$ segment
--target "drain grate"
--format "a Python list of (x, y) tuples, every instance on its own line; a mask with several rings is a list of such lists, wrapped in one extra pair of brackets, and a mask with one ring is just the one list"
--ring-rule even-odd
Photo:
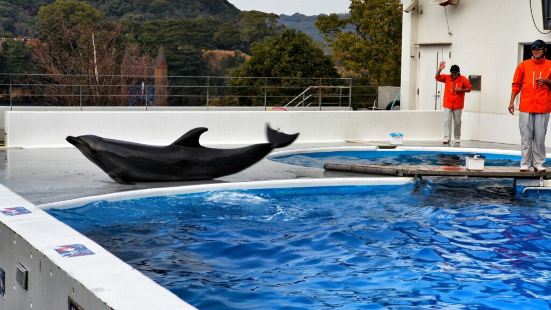
[(27, 290), (28, 288), (28, 270), (20, 263), (18, 263), (16, 270), (16, 280), (23, 289)]
[(0, 270), (0, 296), (4, 297), (5, 295), (5, 287), (6, 289), (5, 282), (5, 272), (1, 267)]
[(84, 310), (84, 308), (83, 308), (79, 305), (73, 300), (69, 297), (68, 300), (68, 309), (71, 310)]

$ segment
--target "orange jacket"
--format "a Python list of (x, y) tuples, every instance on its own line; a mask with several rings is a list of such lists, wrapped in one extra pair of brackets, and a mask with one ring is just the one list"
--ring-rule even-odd
[(536, 83), (537, 79), (542, 78), (549, 79), (551, 76), (551, 61), (546, 59), (538, 60), (531, 59), (523, 61), (519, 64), (515, 72), (512, 85), (512, 91), (515, 95), (521, 92), (519, 109), (521, 112), (534, 113), (551, 113), (551, 92), (548, 86), (542, 86), (538, 87)]
[(464, 102), (465, 92), (456, 92), (456, 88), (461, 88), (471, 90), (472, 87), (468, 79), (461, 75), (459, 75), (454, 81), (451, 75), (440, 74), (436, 78), (437, 81), (445, 83), (444, 98), (444, 102), (443, 107), (454, 110), (463, 109), (464, 107)]

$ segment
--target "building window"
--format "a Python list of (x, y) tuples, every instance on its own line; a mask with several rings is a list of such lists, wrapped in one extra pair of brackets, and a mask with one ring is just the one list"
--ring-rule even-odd
[[(531, 43), (529, 44), (524, 44), (523, 47), (523, 56), (522, 60), (526, 60), (531, 58), (532, 57), (531, 50)], [(551, 60), (551, 44), (547, 43), (546, 46), (546, 52), (545, 54), (547, 59)]]
[(542, 9), (543, 23), (544, 29), (549, 30), (551, 30), (551, 0), (542, 0)]

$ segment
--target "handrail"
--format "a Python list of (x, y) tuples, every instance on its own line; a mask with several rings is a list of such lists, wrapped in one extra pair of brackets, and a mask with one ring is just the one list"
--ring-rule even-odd
[[(284, 107), (313, 106), (341, 106), (348, 100), (348, 107), (351, 107), (352, 93), (352, 78), (265, 77), (188, 76), (164, 76), (160, 81), (149, 75), (99, 75), (101, 80), (97, 83), (95, 78), (90, 81), (82, 77), (95, 77), (95, 75), (29, 74), (9, 74), (0, 72), (0, 105), (7, 105), (11, 107), (25, 103), (32, 105), (98, 106), (103, 105), (123, 106), (152, 105), (193, 105), (202, 104), (207, 106), (216, 105), (263, 106), (267, 109), (271, 106), (280, 106), (284, 103)], [(299, 95), (295, 95), (297, 91), (301, 91)]]
[[(333, 86), (321, 85), (317, 86), (309, 86), (303, 91), (282, 107), (288, 107), (292, 104), (298, 99), (302, 97), (302, 99), (298, 103), (293, 106), (297, 107), (304, 104), (304, 102), (314, 96), (312, 93), (307, 96), (304, 95), (311, 90), (320, 89), (319, 96), (319, 106), (321, 110), (322, 102), (322, 95), (321, 90), (325, 88), (326, 89), (330, 89), (335, 88), (339, 89), (339, 95), (326, 95), (323, 97), (330, 98), (339, 98), (339, 105), (341, 107), (342, 97), (349, 97), (349, 106), (351, 102), (351, 93), (349, 90), (348, 95), (343, 95), (342, 92), (343, 89), (347, 89), (351, 90), (351, 86)], [(306, 107), (310, 107), (313, 103), (309, 103)]]
[[(167, 78), (182, 78), (225, 79), (264, 79), (287, 80), (285, 79), (294, 80), (334, 80), (349, 81), (351, 78), (331, 78), (295, 77), (260, 77), (246, 76), (242, 77), (238, 76), (213, 76), (199, 75), (195, 76), (191, 75), (188, 76), (184, 75), (168, 75)], [(11, 76), (15, 77), (20, 76), (48, 77), (91, 77), (95, 78), (97, 75), (91, 74), (54, 74), (32, 73), (0, 73), (0, 77), (3, 76)], [(100, 77), (135, 78), (144, 78), (155, 79), (155, 75), (122, 75), (124, 74), (116, 75), (101, 75), (101, 74), (96, 77), (102, 78)]]
[[(282, 107), (287, 107), (293, 103), (296, 100), (302, 96), (311, 89), (317, 86), (308, 86), (307, 88), (298, 95), (291, 100), (285, 105)], [(294, 106), (296, 107), (301, 104), (304, 100), (301, 102)], [(308, 99), (310, 97), (309, 95)]]
[[(310, 95), (309, 95), (302, 100), (296, 105), (294, 106), (297, 107), (302, 104), (304, 105), (304, 102), (312, 97), (311, 93)], [(307, 105), (308, 106), (312, 105), (311, 104), (311, 103)]]

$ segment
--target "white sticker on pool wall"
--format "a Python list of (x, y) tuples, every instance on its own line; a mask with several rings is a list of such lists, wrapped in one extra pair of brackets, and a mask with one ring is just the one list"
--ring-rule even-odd
[(82, 244), (74, 244), (70, 245), (65, 245), (56, 247), (55, 250), (58, 253), (63, 257), (70, 258), (70, 257), (74, 257), (90, 255), (94, 255), (94, 253), (85, 246)]
[(30, 214), (31, 212), (31, 211), (23, 207), (10, 207), (8, 208), (4, 208), (0, 210), (0, 212), (6, 216), (16, 216), (26, 214)]

